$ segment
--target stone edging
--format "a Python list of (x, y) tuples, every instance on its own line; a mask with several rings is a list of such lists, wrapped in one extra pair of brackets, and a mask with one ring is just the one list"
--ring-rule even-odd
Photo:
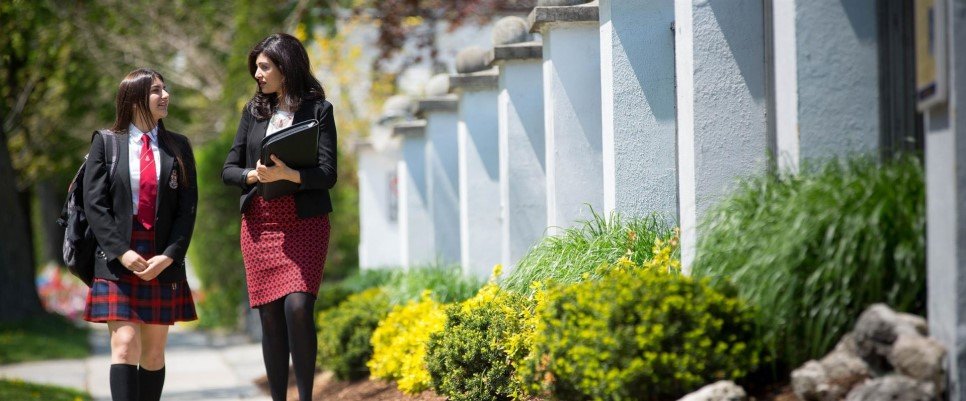
[(535, 41), (527, 42), (504, 45), (495, 47), (488, 53), (486, 61), (488, 65), (492, 66), (501, 62), (513, 60), (521, 60), (542, 59), (542, 43)]
[(540, 33), (542, 27), (547, 24), (556, 23), (570, 23), (593, 22), (599, 22), (599, 10), (598, 1), (582, 5), (570, 6), (539, 6), (535, 7), (528, 17), (531, 33)]

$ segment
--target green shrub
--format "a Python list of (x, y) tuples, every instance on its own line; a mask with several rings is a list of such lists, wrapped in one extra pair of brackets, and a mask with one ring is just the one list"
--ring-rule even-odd
[(644, 218), (635, 218), (625, 222), (618, 214), (612, 214), (609, 220), (593, 212), (594, 219), (566, 229), (561, 235), (546, 237), (525, 255), (517, 264), (515, 269), (501, 283), (502, 288), (522, 294), (532, 295), (531, 283), (535, 282), (550, 283), (555, 282), (564, 284), (578, 282), (588, 278), (600, 278), (599, 266), (616, 263), (620, 258), (625, 257), (639, 265), (653, 257), (653, 247), (656, 239), (672, 237), (671, 224), (656, 215)]
[(806, 360), (824, 355), (850, 327), (864, 308), (875, 302), (884, 302), (899, 310), (923, 313), (925, 297), (925, 211), (923, 170), (918, 160), (910, 157), (884, 164), (867, 159), (834, 161), (804, 169), (801, 175), (771, 174), (746, 181), (728, 198), (711, 210), (702, 227), (693, 273), (719, 281), (730, 280), (738, 286), (741, 295), (767, 313), (759, 315), (762, 337), (772, 358), (786, 366), (797, 366)]
[(493, 284), (483, 287), (477, 295), (462, 303), (449, 306), (446, 311), (446, 323), (443, 331), (431, 334), (425, 359), (435, 391), (455, 401), (509, 400), (519, 387), (514, 380), (514, 369), (511, 363), (511, 337), (522, 330), (527, 308), (519, 295), (501, 290)]
[(715, 291), (707, 282), (653, 268), (612, 269), (599, 281), (591, 281), (548, 289), (546, 302), (538, 302), (532, 351), (519, 368), (518, 374), (534, 393), (548, 392), (556, 399), (602, 400), (655, 399), (675, 399), (700, 386), (718, 380), (740, 378), (757, 366), (759, 347), (754, 336), (753, 313), (731, 293)]
[(354, 380), (367, 377), (369, 372), (366, 362), (371, 358), (372, 348), (370, 341), (373, 331), (390, 310), (389, 300), (382, 288), (374, 288), (352, 295), (336, 307), (320, 313), (317, 321), (320, 328), (318, 334), (318, 365), (333, 371), (341, 380)]
[(319, 295), (315, 303), (315, 311), (318, 313), (334, 307), (341, 303), (351, 295), (372, 288), (382, 286), (392, 278), (393, 272), (388, 270), (361, 270), (340, 281), (323, 281), (319, 291)]

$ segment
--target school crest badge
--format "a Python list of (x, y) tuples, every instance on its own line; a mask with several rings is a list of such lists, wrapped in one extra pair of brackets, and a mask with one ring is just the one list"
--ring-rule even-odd
[(177, 189), (178, 187), (178, 171), (176, 170), (172, 170), (172, 171), (169, 182), (169, 187), (172, 189)]

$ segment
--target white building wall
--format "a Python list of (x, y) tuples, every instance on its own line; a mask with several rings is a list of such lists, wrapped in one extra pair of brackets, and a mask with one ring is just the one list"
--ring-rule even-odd
[(360, 231), (359, 260), (360, 268), (364, 269), (400, 266), (400, 244), (398, 210), (397, 164), (399, 160), (398, 150), (388, 149), (380, 152), (375, 150), (370, 146), (360, 150), (357, 154), (358, 158), (359, 202)]
[(618, 211), (627, 216), (642, 216), (657, 212), (674, 221), (677, 213), (677, 178), (674, 63), (674, 37), (671, 27), (674, 20), (674, 0), (634, 0), (626, 1), (600, 0), (600, 52), (601, 77), (604, 212)]
[(489, 276), (494, 265), (500, 263), (501, 248), (500, 221), (497, 109), (497, 90), (467, 90), (460, 93), (458, 133), (459, 180), (460, 196), (460, 217), (461, 263), (464, 272), (485, 278)]
[(547, 222), (550, 233), (556, 233), (561, 228), (572, 226), (579, 220), (592, 220), (590, 207), (600, 214), (603, 206), (603, 162), (602, 157), (600, 85), (600, 65), (596, 61), (600, 54), (599, 26), (595, 23), (582, 22), (553, 24), (542, 29), (543, 49), (543, 80), (547, 175)]
[(675, 5), (678, 139), (680, 218), (682, 226), (682, 263), (687, 271), (693, 261), (698, 237), (697, 227), (707, 210), (731, 189), (739, 178), (763, 171), (766, 167), (768, 143), (766, 132), (763, 10), (761, 1), (751, 0), (676, 0)]
[(511, 269), (543, 235), (547, 227), (545, 158), (542, 83), (542, 68), (540, 59), (504, 62), (500, 66), (498, 110), (499, 130), (500, 196), (502, 223), (502, 243), (501, 248), (502, 262), (506, 269)]
[(431, 216), (428, 209), (425, 172), (425, 137), (421, 136), (404, 136), (402, 142), (402, 158), (398, 163), (399, 197), (400, 251), (401, 265), (407, 269), (416, 266), (433, 264), (436, 260), (434, 229)]
[(429, 203), (429, 207), (433, 220), (436, 250), (441, 264), (460, 264), (460, 242), (459, 185), (457, 134), (458, 120), (457, 113), (452, 111), (426, 113), (427, 126), (426, 130), (427, 144), (426, 155)]

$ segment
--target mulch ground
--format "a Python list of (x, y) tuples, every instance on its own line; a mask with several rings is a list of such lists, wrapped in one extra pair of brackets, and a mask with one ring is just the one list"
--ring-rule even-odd
[[(335, 378), (333, 372), (318, 372), (315, 378), (313, 397), (313, 401), (360, 401), (364, 400), (379, 401), (446, 401), (448, 398), (435, 394), (431, 389), (417, 395), (407, 395), (398, 390), (394, 382), (376, 379), (361, 380), (353, 382), (342, 381)], [(749, 399), (761, 401), (799, 401), (792, 391), (791, 386), (785, 383), (762, 386), (762, 388), (752, 389)], [(289, 386), (288, 401), (298, 401), (297, 391), (294, 385), (294, 373), (290, 372), (289, 376), (290, 380)], [(267, 378), (263, 376), (255, 381), (256, 385), (264, 392), (268, 394)]]
[[(332, 372), (318, 372), (315, 378), (313, 397), (313, 401), (360, 401), (364, 400), (379, 401), (446, 401), (446, 397), (440, 396), (429, 390), (417, 395), (407, 395), (398, 390), (395, 383), (378, 379), (349, 382), (336, 379)], [(298, 395), (294, 383), (294, 373), (290, 372), (290, 377), (288, 401), (298, 401)], [(255, 381), (256, 385), (264, 392), (268, 394), (267, 378), (263, 377)]]

